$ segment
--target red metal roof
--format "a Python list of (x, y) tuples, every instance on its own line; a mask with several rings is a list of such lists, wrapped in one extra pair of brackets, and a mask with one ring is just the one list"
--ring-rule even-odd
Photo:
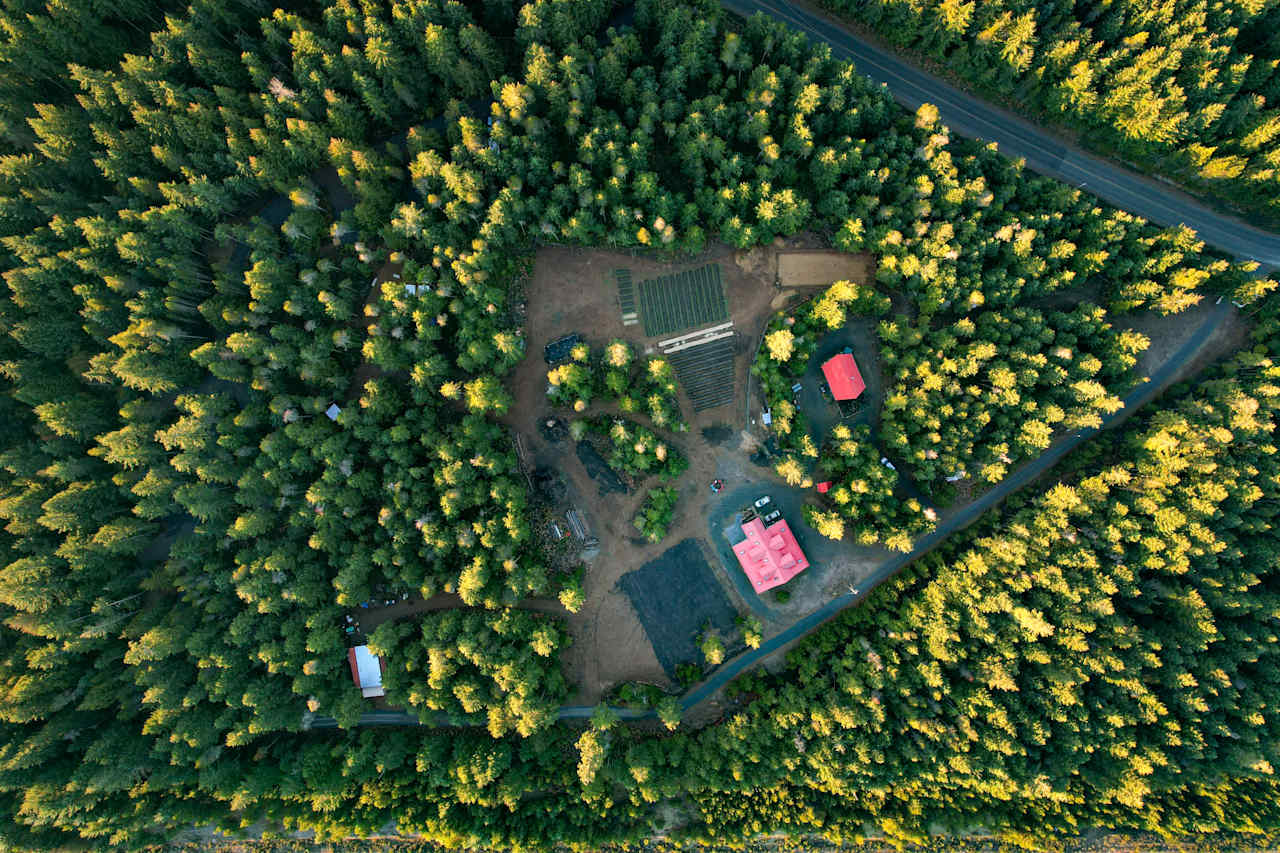
[(781, 520), (766, 528), (758, 517), (741, 525), (746, 539), (733, 546), (734, 553), (756, 592), (760, 593), (787, 582), (808, 567), (809, 563), (785, 520)]
[(832, 481), (825, 481), (817, 484), (817, 491), (820, 493), (827, 493), (832, 485)]
[(852, 355), (848, 353), (841, 353), (831, 358), (823, 364), (822, 368), (835, 400), (849, 400), (856, 399), (865, 389), (865, 383)]

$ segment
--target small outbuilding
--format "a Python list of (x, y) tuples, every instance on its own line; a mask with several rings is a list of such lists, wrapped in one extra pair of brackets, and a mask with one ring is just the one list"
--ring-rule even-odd
[(853, 400), (862, 394), (866, 386), (852, 354), (845, 351), (826, 361), (821, 367), (830, 388), (834, 399), (838, 401)]
[(348, 649), (348, 659), (354, 683), (361, 690), (363, 697), (372, 698), (383, 696), (385, 692), (382, 685), (382, 675), (385, 665), (381, 658), (372, 654), (367, 645), (361, 645)]

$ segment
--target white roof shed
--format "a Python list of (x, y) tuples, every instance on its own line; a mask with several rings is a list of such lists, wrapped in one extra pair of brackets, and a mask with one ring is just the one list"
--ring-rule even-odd
[(348, 650), (348, 656), (353, 679), (357, 687), (361, 689), (363, 696), (369, 698), (383, 696), (385, 692), (382, 686), (382, 663), (380, 658), (372, 654), (367, 645), (360, 645)]

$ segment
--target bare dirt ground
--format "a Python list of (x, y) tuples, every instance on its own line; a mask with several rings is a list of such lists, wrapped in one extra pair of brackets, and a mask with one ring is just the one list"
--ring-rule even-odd
[[(1140, 312), (1118, 318), (1115, 324), (1144, 333), (1151, 341), (1149, 348), (1140, 357), (1133, 371), (1138, 378), (1145, 378), (1164, 364), (1203, 323), (1216, 306), (1216, 297), (1206, 296), (1199, 304), (1174, 315), (1162, 316), (1153, 312)], [(1178, 372), (1175, 382), (1195, 374), (1227, 353), (1240, 349), (1246, 342), (1250, 324), (1240, 311), (1234, 309), (1215, 330), (1198, 355)]]
[[(777, 294), (775, 256), (779, 250), (823, 245), (815, 235), (799, 235), (792, 240), (742, 253), (720, 243), (697, 255), (676, 258), (589, 249), (550, 247), (539, 250), (532, 274), (525, 284), (527, 356), (507, 382), (516, 400), (503, 421), (523, 436), (533, 464), (557, 469), (567, 485), (568, 501), (582, 512), (600, 544), (584, 575), (585, 604), (580, 613), (564, 615), (576, 640), (566, 657), (566, 670), (578, 690), (570, 704), (593, 704), (611, 686), (626, 679), (669, 684), (646, 635), (619, 582), (621, 576), (658, 557), (673, 544), (688, 538), (706, 539), (711, 480), (720, 477), (728, 488), (767, 473), (746, 460), (754, 446), (741, 432), (747, 424), (746, 389), (750, 363)], [(576, 331), (596, 348), (616, 337), (630, 342), (640, 357), (657, 353), (657, 338), (644, 337), (642, 325), (623, 326), (612, 270), (626, 267), (635, 281), (715, 262), (720, 264), (731, 319), (737, 334), (734, 403), (695, 414), (681, 389), (682, 412), (689, 425), (688, 433), (664, 435), (689, 458), (690, 468), (675, 484), (681, 495), (676, 520), (662, 543), (650, 544), (641, 539), (631, 523), (648, 489), (659, 484), (652, 480), (628, 494), (600, 498), (597, 483), (588, 477), (568, 439), (552, 444), (538, 432), (537, 424), (551, 414), (567, 419), (572, 413), (553, 410), (546, 401), (546, 370), (542, 349), (547, 342)], [(749, 610), (730, 583), (722, 579), (731, 600), (742, 613)], [(719, 442), (709, 441), (701, 432), (710, 426), (729, 429), (712, 434)], [(613, 411), (608, 404), (592, 406), (585, 415)]]
[(861, 254), (850, 254), (829, 250), (797, 250), (777, 251), (775, 258), (777, 281), (784, 287), (825, 286), (834, 281), (850, 281), (870, 283), (874, 272), (872, 256)]

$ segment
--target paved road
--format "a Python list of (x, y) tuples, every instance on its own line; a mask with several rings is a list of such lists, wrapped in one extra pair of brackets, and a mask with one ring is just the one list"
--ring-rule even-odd
[[(1223, 299), (1187, 342), (1167, 360), (1162, 367), (1125, 397), (1123, 408), (1104, 419), (1102, 427), (1083, 430), (1060, 440), (1041, 456), (1022, 467), (927, 536), (921, 538), (911, 552), (889, 558), (860, 584), (857, 591), (838, 596), (766, 641), (757, 649), (748, 651), (728, 661), (716, 670), (709, 679), (696, 686), (679, 700), (685, 712), (708, 699), (732, 680), (770, 655), (811, 632), (846, 609), (857, 604), (875, 588), (958, 532), (971, 524), (1014, 492), (1025, 486), (1057, 464), (1061, 459), (1100, 432), (1118, 425), (1159, 394), (1182, 368), (1193, 359), (1232, 310), (1230, 303)], [(421, 725), (415, 716), (405, 712), (377, 711), (362, 715), (359, 725)], [(594, 708), (586, 706), (566, 706), (559, 710), (558, 719), (583, 719), (591, 716)], [(622, 719), (633, 720), (653, 717), (654, 713), (632, 709), (614, 708)], [(332, 718), (315, 717), (309, 728), (334, 728), (337, 724)], [(436, 724), (447, 725), (449, 720), (442, 716)]]
[(1280, 267), (1280, 237), (1238, 219), (1214, 211), (1179, 190), (1069, 146), (1025, 120), (970, 95), (863, 40), (835, 24), (785, 0), (721, 0), (726, 9), (745, 15), (760, 12), (790, 26), (815, 41), (828, 44), (836, 57), (853, 61), (860, 71), (877, 82), (887, 84), (895, 99), (913, 109), (926, 101), (937, 106), (943, 121), (959, 134), (998, 143), (999, 149), (1008, 156), (1025, 158), (1028, 168), (1087, 190), (1111, 204), (1163, 225), (1187, 224), (1207, 243), (1241, 260), (1258, 260), (1264, 267)]

